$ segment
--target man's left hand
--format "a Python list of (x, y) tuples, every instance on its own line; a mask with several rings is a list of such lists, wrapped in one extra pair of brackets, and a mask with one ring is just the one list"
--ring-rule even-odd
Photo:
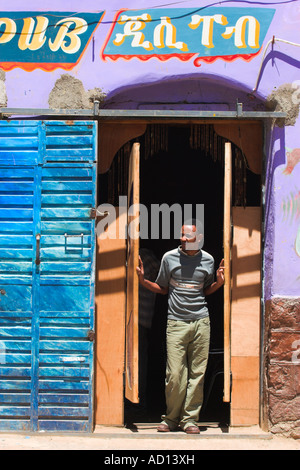
[(223, 285), (224, 283), (224, 278), (225, 280), (224, 273), (224, 259), (222, 259), (218, 268), (216, 272), (216, 280), (218, 285)]

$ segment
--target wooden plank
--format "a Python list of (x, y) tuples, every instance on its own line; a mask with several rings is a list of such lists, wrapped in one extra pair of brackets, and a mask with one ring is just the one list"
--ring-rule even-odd
[[(0, 171), (1, 178), (6, 179), (10, 178), (16, 181), (17, 180), (22, 181), (22, 179), (26, 179), (30, 181), (33, 181), (34, 177), (33, 168), (23, 168), (21, 167), (16, 170), (16, 168), (14, 167), (2, 167)], [(1, 131), (1, 126), (0, 129)]]
[(38, 161), (38, 150), (22, 150), (14, 151), (4, 150), (0, 150), (0, 159), (1, 165), (9, 166), (11, 167), (24, 165), (29, 166), (35, 166)]
[[(76, 286), (81, 287), (90, 285), (90, 277), (89, 273), (82, 272), (68, 273), (69, 272), (52, 273), (45, 272), (40, 275), (40, 286), (50, 286), (54, 287), (65, 286)], [(53, 313), (60, 311), (64, 314), (64, 310), (61, 305), (58, 309), (50, 309), (46, 307), (41, 308), (40, 312), (42, 313), (53, 310)], [(83, 310), (82, 312), (84, 317), (86, 312)], [(70, 310), (75, 312), (74, 308)]]
[(31, 429), (31, 424), (30, 419), (26, 420), (7, 419), (5, 420), (0, 420), (0, 431), (11, 432), (15, 432), (19, 431), (23, 432), (32, 430)]
[(55, 147), (55, 148), (60, 147), (64, 148), (69, 147), (87, 147), (92, 146), (93, 142), (93, 135), (83, 135), (79, 134), (75, 135), (68, 135), (64, 133), (63, 135), (46, 135), (46, 143), (47, 149)]
[[(67, 246), (59, 247), (49, 247), (41, 248), (40, 252), (42, 261), (60, 259), (58, 260), (63, 261), (69, 259), (90, 262), (92, 253), (91, 254), (91, 249), (85, 248), (81, 248), (81, 245), (75, 245), (71, 246), (68, 244)], [(1, 249), (0, 252), (1, 255)]]
[[(57, 352), (55, 351), (61, 352), (65, 351), (78, 353), (79, 352), (83, 352), (81, 353), (88, 352), (90, 349), (90, 344), (89, 342), (75, 341), (62, 341), (48, 340), (50, 341), (45, 340), (41, 340), (40, 343), (40, 351), (50, 351)], [(3, 343), (6, 344), (6, 342)]]
[[(69, 235), (81, 235), (82, 232), (85, 235), (89, 234), (90, 236), (92, 222), (76, 221), (69, 221), (66, 225), (66, 222), (62, 220), (62, 221), (57, 220), (57, 221), (51, 220), (53, 221), (41, 221), (41, 227), (42, 235), (47, 234), (57, 234), (57, 235), (66, 233)], [(27, 228), (26, 223), (20, 223), (20, 225), (23, 224), (24, 228)], [(8, 225), (7, 230), (10, 227)], [(29, 228), (29, 223), (28, 226)]]
[(69, 160), (75, 160), (79, 162), (84, 161), (94, 161), (94, 152), (92, 148), (61, 148), (51, 149), (47, 148), (46, 153), (45, 160), (48, 161), (50, 160), (61, 161), (67, 158)]
[(0, 128), (0, 138), (3, 138), (3, 136), (18, 137), (23, 135), (24, 136), (37, 136), (37, 125), (31, 126), (22, 125), (13, 127), (12, 125), (6, 126), (2, 125)]
[(44, 378), (48, 377), (49, 378), (83, 378), (88, 379), (89, 377), (89, 368), (87, 367), (76, 367), (72, 366), (56, 367), (45, 367), (40, 365), (39, 372), (39, 377)]
[[(41, 216), (43, 219), (50, 218), (55, 218), (57, 217), (67, 219), (74, 219), (83, 218), (90, 219), (90, 215), (91, 207), (77, 207), (79, 206), (72, 207), (68, 207), (64, 206), (64, 207), (45, 207), (41, 209)], [(23, 213), (21, 210), (21, 215), (26, 212), (23, 209)], [(1, 216), (1, 209), (0, 211), (0, 218)]]
[(1, 195), (0, 193), (0, 205), (7, 208), (22, 207), (32, 207), (33, 205), (33, 195), (15, 194), (11, 194)]
[[(95, 424), (112, 425), (124, 425), (123, 409), (124, 392), (123, 387), (125, 328), (125, 308), (126, 298), (125, 294), (126, 278), (126, 242), (125, 238), (107, 239), (97, 239), (97, 257), (96, 290), (95, 302), (96, 306), (96, 359), (95, 382)], [(118, 234), (119, 228), (127, 224), (127, 212), (120, 213), (115, 207), (117, 218), (112, 223)], [(114, 312), (112, 316), (112, 305)]]
[(14, 392), (21, 391), (19, 392), (27, 391), (31, 392), (31, 381), (29, 380), (0, 380), (0, 393), (4, 391), (16, 391)]
[(17, 234), (0, 234), (0, 247), (5, 246), (5, 247), (9, 245), (17, 247), (21, 247), (25, 248), (26, 246), (31, 248), (33, 246), (32, 243), (32, 235), (25, 235), (21, 233)]
[(1, 340), (1, 348), (5, 350), (6, 353), (17, 351), (24, 351), (31, 352), (31, 341), (25, 340), (16, 340), (18, 341), (4, 339), (6, 340)]
[(32, 248), (24, 249), (17, 248), (15, 247), (9, 247), (5, 249), (0, 248), (0, 258), (4, 260), (5, 259), (9, 260), (9, 258), (12, 262), (12, 259), (17, 262), (22, 259), (22, 260), (26, 259), (27, 261), (32, 260)]
[[(67, 241), (65, 234), (43, 234), (41, 241), (41, 247), (54, 246), (61, 246), (65, 247), (67, 243), (70, 247), (79, 245), (85, 247), (91, 247), (92, 240), (92, 236), (89, 234), (83, 234), (82, 237), (80, 232), (77, 237), (67, 237)], [(0, 244), (1, 242), (1, 234), (0, 236)]]
[(7, 394), (0, 393), (0, 403), (3, 404), (9, 404), (7, 403), (14, 405), (14, 404), (19, 405), (29, 405), (31, 396), (29, 393), (5, 393)]
[(69, 204), (81, 204), (83, 205), (92, 204), (92, 194), (72, 194), (61, 192), (63, 193), (42, 193), (42, 202), (43, 208), (50, 204), (55, 205), (63, 205), (65, 206)]
[(115, 155), (122, 146), (133, 139), (144, 134), (146, 130), (146, 124), (137, 124), (132, 120), (127, 123), (113, 121), (110, 123), (99, 121), (99, 154), (102, 156), (98, 163), (99, 174), (106, 173), (109, 169)]
[[(0, 353), (0, 364), (2, 364), (9, 365), (7, 364), (14, 365), (16, 364), (21, 365), (30, 365), (31, 363), (31, 354), (7, 354), (3, 353), (3, 354)], [(1, 351), (2, 348), (0, 348), (0, 352)]]
[(3, 286), (5, 293), (1, 295), (0, 308), (1, 316), (3, 311), (10, 311), (12, 318), (14, 314), (12, 312), (19, 311), (19, 312), (26, 311), (30, 311), (32, 308), (32, 286), (16, 285), (12, 284)]
[[(24, 318), (32, 318), (32, 310), (25, 311), (27, 310), (20, 311), (8, 310), (4, 311), (0, 309), (0, 314), (1, 318), (13, 319)], [(28, 276), (30, 283), (31, 276)], [(0, 278), (0, 280), (2, 283), (1, 279), (1, 275)]]
[(58, 364), (75, 365), (81, 364), (82, 365), (88, 364), (89, 360), (89, 356), (81, 354), (77, 355), (67, 354), (64, 355), (60, 354), (44, 353), (40, 353), (39, 357), (40, 365)]
[(48, 380), (40, 379), (39, 382), (39, 390), (42, 391), (79, 391), (84, 392), (82, 391), (88, 392), (89, 390), (89, 382), (88, 380), (82, 381), (84, 380), (80, 381), (77, 382), (73, 380), (72, 381), (64, 380)]
[(6, 367), (1, 367), (0, 365), (0, 369), (1, 379), (6, 378), (19, 377), (17, 378), (24, 377), (31, 377), (31, 368), (25, 367), (20, 367), (20, 365), (17, 366), (19, 367), (10, 367), (12, 366)]
[[(89, 300), (90, 302), (89, 291), (89, 285), (78, 285), (78, 282), (73, 285), (66, 285), (62, 283), (62, 285), (55, 285), (50, 278), (46, 285), (41, 285), (40, 292), (40, 312), (54, 312), (52, 311), (61, 312), (81, 312), (83, 316), (85, 311), (89, 313), (90, 309)], [(52, 292), (52, 296), (49, 300), (49, 288)]]
[(38, 431), (47, 431), (51, 432), (55, 431), (59, 432), (60, 431), (65, 432), (69, 431), (76, 432), (90, 432), (90, 423), (87, 421), (78, 420), (80, 421), (72, 420), (50, 420), (52, 419), (44, 420), (40, 419), (38, 425)]
[(93, 183), (90, 181), (50, 181), (46, 180), (42, 181), (42, 190), (45, 191), (77, 191), (78, 193), (82, 193), (85, 191), (92, 191), (93, 187)]
[(32, 234), (33, 230), (33, 222), (29, 222), (25, 221), (26, 222), (20, 221), (11, 221), (9, 222), (2, 222), (0, 226), (0, 230), (2, 234), (7, 234), (7, 231), (8, 232), (14, 235), (17, 233), (19, 233), (22, 235)]
[[(134, 403), (139, 403), (138, 376), (138, 354), (139, 350), (138, 345), (138, 314), (139, 303), (138, 290), (139, 292), (138, 278), (136, 274), (136, 268), (139, 263), (139, 239), (136, 235), (139, 222), (139, 218), (138, 213), (128, 214), (127, 260), (127, 281), (126, 304), (126, 356), (125, 371), (126, 375), (125, 386), (125, 395), (127, 399)], [(129, 169), (128, 200), (128, 206), (130, 206), (138, 208), (140, 197), (140, 179), (139, 175), (140, 167), (140, 143), (134, 143), (132, 149), (130, 158)]]
[(37, 149), (38, 147), (38, 139), (37, 135), (35, 136), (25, 137), (21, 135), (23, 134), (19, 134), (18, 138), (2, 137), (0, 140), (0, 150), (6, 149), (6, 151), (10, 148), (14, 150), (19, 149)]
[(33, 193), (34, 189), (34, 185), (32, 181), (1, 181), (1, 191), (4, 192), (15, 192), (19, 193), (24, 192), (29, 192)]
[(23, 220), (21, 219), (28, 220), (32, 220), (33, 218), (33, 208), (20, 208), (10, 207), (8, 208), (0, 208), (0, 218), (3, 222), (4, 220), (9, 221), (10, 219), (14, 219)]
[(39, 403), (40, 405), (47, 404), (64, 404), (62, 405), (71, 404), (86, 405), (89, 403), (89, 399), (88, 395), (84, 394), (71, 394), (69, 395), (65, 393), (61, 394), (57, 393), (56, 394), (46, 393), (47, 394), (40, 393), (39, 396)]
[(0, 406), (0, 414), (1, 418), (14, 417), (30, 417), (30, 406), (26, 407), (20, 406), (14, 406), (10, 407)]
[(232, 389), (231, 408), (231, 424), (236, 425), (258, 425), (260, 410), (260, 352), (261, 288), (261, 207), (234, 207), (232, 211), (234, 230), (232, 256), (232, 325), (231, 348)]
[[(90, 313), (87, 309), (87, 311), (80, 311), (68, 310), (70, 311), (57, 310), (49, 309), (48, 311), (42, 310), (40, 310), (40, 318), (42, 319), (46, 319), (53, 318), (53, 319), (61, 317), (62, 318), (76, 318), (76, 317), (84, 319), (88, 319), (90, 315)], [(78, 280), (77, 283), (74, 285), (78, 285)]]
[(0, 334), (1, 340), (9, 338), (26, 338), (31, 337), (31, 327), (29, 328), (16, 326), (6, 327), (1, 327), (0, 325)]
[[(90, 329), (91, 328), (75, 328), (69, 327), (65, 328), (61, 326), (56, 326), (58, 327), (40, 327), (40, 337), (44, 339), (47, 338), (66, 338), (69, 340), (76, 338), (80, 338), (83, 339), (87, 337), (87, 334)], [(1, 333), (1, 327), (0, 329), (0, 335)]]
[(224, 137), (242, 149), (243, 153), (247, 159), (247, 163), (251, 171), (257, 174), (262, 174), (262, 160), (263, 162), (262, 153), (264, 136), (263, 126), (263, 122), (261, 121), (252, 122), (250, 126), (248, 122), (235, 121), (230, 123), (222, 121), (224, 122), (214, 123), (214, 128), (217, 134)]
[[(42, 275), (44, 272), (53, 273), (58, 273), (62, 272), (69, 273), (77, 273), (81, 272), (88, 273), (91, 271), (91, 263), (82, 261), (83, 262), (74, 262), (65, 260), (63, 265), (61, 261), (53, 262), (42, 261), (40, 267), (40, 271)], [(21, 268), (18, 270), (22, 270)], [(24, 269), (25, 271), (25, 266)]]
[(63, 406), (59, 407), (49, 406), (45, 407), (41, 406), (39, 408), (39, 418), (40, 420), (46, 417), (57, 418), (61, 417), (62, 418), (71, 417), (75, 419), (78, 418), (88, 418), (89, 413), (89, 409), (86, 407), (81, 407), (77, 406), (72, 407), (68, 406), (68, 407)]
[(224, 247), (224, 274), (225, 278), (224, 287), (224, 389), (223, 402), (230, 402), (231, 384), (231, 343), (231, 292), (231, 215), (232, 193), (232, 160), (231, 143), (225, 143), (224, 194), (224, 239), (223, 243)]
[(52, 326), (52, 325), (56, 327), (84, 327), (89, 328), (90, 324), (87, 318), (81, 317), (75, 318), (77, 317), (70, 316), (66, 318), (64, 317), (59, 317), (55, 316), (57, 317), (50, 317), (46, 319), (42, 317), (41, 316), (40, 322), (40, 326), (41, 328), (46, 327)]
[(46, 134), (47, 136), (51, 135), (68, 134), (74, 135), (79, 134), (91, 134), (93, 129), (91, 123), (86, 123), (82, 122), (78, 123), (74, 120), (72, 125), (68, 125), (66, 121), (63, 125), (55, 124), (55, 121), (51, 121), (50, 123), (49, 120), (46, 124)]
[(70, 178), (73, 180), (76, 178), (83, 178), (87, 179), (87, 178), (92, 180), (93, 173), (93, 169), (91, 166), (87, 167), (81, 167), (58, 166), (53, 167), (45, 166), (42, 171), (42, 180), (51, 179)]
[(31, 273), (32, 271), (32, 261), (22, 261), (22, 262), (17, 260), (15, 261), (6, 260), (1, 262), (1, 272), (9, 273), (10, 272), (22, 272)]

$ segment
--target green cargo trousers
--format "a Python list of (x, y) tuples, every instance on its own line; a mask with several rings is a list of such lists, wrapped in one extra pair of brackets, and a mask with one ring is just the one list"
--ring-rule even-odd
[(209, 316), (195, 321), (186, 321), (168, 320), (166, 337), (167, 351), (166, 380), (165, 389), (167, 410), (165, 416), (163, 416), (163, 422), (169, 426), (171, 430), (176, 429), (179, 425), (183, 430), (190, 426), (195, 426), (198, 419), (203, 401), (203, 392), (204, 378), (208, 360), (210, 337), (210, 323)]

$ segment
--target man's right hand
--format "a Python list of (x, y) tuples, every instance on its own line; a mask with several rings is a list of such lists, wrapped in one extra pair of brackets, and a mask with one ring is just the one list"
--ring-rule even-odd
[(139, 280), (144, 280), (144, 269), (142, 260), (140, 256), (139, 257), (139, 265), (136, 269), (137, 274), (139, 278)]

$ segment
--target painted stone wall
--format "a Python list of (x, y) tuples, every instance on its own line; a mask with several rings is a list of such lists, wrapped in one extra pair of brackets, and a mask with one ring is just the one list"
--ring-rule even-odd
[(234, 110), (239, 99), (247, 110), (284, 110), (287, 114), (286, 122), (268, 122), (265, 146), (266, 168), (265, 196), (264, 295), (266, 310), (264, 353), (265, 364), (264, 385), (268, 425), (272, 431), (298, 436), (300, 415), (299, 396), (300, 341), (299, 334), (300, 273), (300, 155), (299, 113), (300, 93), (300, 48), (292, 44), (299, 42), (300, 1), (232, 2), (207, 2), (192, 0), (174, 6), (157, 8), (157, 1), (113, 0), (108, 3), (100, 0), (86, 0), (83, 7), (80, 0), (44, 0), (42, 8), (38, 0), (28, 1), (24, 12), (24, 0), (15, 0), (12, 7), (8, 2), (0, 8), (0, 106), (31, 108), (91, 108), (95, 98), (106, 108), (171, 109), (205, 109)]
[(265, 380), (267, 385), (266, 392), (267, 415), (269, 423), (269, 428), (272, 432), (284, 434), (289, 437), (300, 438), (300, 419), (299, 415), (300, 401), (300, 335), (299, 331), (300, 313), (300, 304), (298, 299), (284, 298), (275, 297), (267, 302), (266, 315), (266, 338), (265, 345), (266, 349)]

